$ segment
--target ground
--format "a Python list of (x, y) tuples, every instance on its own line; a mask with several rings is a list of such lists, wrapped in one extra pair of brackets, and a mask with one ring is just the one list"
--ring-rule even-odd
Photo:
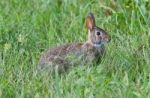
[[(150, 21), (150, 1), (148, 0), (61, 0), (1, 0), (0, 3), (0, 97), (3, 98), (72, 98), (144, 98), (150, 98)], [(61, 76), (58, 74), (50, 75), (44, 72), (41, 74), (36, 70), (40, 56), (47, 48), (65, 43), (80, 42), (84, 42), (87, 37), (87, 30), (85, 27), (85, 17), (89, 12), (93, 12), (95, 16), (97, 25), (107, 31), (111, 36), (111, 42), (106, 45), (107, 53), (100, 64), (94, 65), (79, 66), (71, 69), (66, 73)]]

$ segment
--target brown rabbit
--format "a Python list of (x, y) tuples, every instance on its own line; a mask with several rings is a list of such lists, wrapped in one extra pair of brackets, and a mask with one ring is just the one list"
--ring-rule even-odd
[(50, 49), (42, 55), (41, 59), (40, 60), (39, 65), (40, 69), (46, 69), (51, 70), (56, 69), (60, 72), (63, 72), (71, 66), (74, 65), (82, 65), (87, 63), (91, 63), (93, 61), (99, 61), (104, 54), (105, 53), (105, 49), (104, 44), (110, 41), (110, 37), (107, 32), (106, 32), (102, 29), (96, 26), (95, 21), (94, 15), (91, 13), (90, 12), (86, 18), (86, 26), (88, 30), (88, 40), (84, 43), (76, 43), (63, 45)]

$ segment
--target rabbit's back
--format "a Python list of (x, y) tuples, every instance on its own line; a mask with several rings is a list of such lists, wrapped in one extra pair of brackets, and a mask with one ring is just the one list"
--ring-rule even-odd
[(71, 52), (74, 52), (80, 50), (81, 46), (82, 48), (82, 43), (77, 43), (79, 44), (67, 44), (59, 46), (52, 48), (49, 49), (45, 52), (44, 53), (40, 59), (39, 65), (40, 64), (44, 64), (48, 63), (52, 61), (57, 57), (59, 56), (60, 57), (64, 57)]

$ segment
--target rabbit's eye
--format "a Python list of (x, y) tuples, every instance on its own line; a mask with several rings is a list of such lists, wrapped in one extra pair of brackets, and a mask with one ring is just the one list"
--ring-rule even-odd
[(99, 36), (100, 34), (100, 32), (95, 33)]

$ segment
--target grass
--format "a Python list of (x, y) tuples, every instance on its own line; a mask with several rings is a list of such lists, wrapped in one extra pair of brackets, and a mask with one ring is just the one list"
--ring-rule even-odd
[[(85, 0), (21, 0), (1, 0), (0, 5), (0, 97), (3, 98), (84, 98), (82, 97), (89, 98), (150, 98), (150, 21), (150, 4), (149, 0)], [(56, 73), (54, 76), (44, 73), (39, 75), (36, 69), (39, 58), (43, 51), (50, 47), (51, 47), (65, 43), (78, 42), (83, 42), (86, 40), (87, 32), (85, 25), (85, 17), (89, 11), (95, 14), (97, 25), (108, 31), (112, 38), (111, 42), (107, 46), (107, 53), (100, 64), (96, 66), (79, 66), (72, 69), (67, 73), (61, 76)]]

